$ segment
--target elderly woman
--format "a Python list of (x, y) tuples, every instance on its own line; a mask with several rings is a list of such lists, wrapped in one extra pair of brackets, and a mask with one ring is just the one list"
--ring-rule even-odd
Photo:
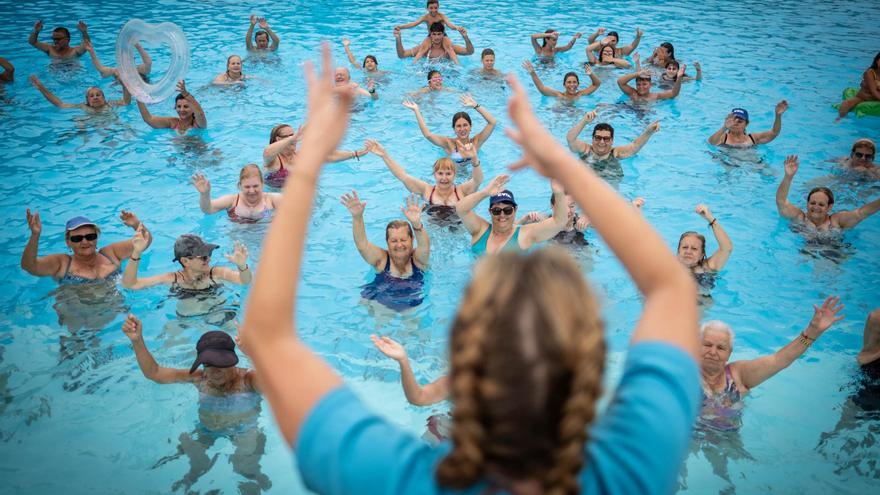
[(253, 223), (270, 216), (272, 211), (281, 203), (281, 193), (264, 192), (264, 183), (262, 174), (258, 166), (254, 164), (248, 164), (241, 169), (238, 183), (239, 193), (223, 195), (216, 199), (211, 199), (211, 184), (203, 174), (197, 173), (192, 176), (192, 183), (200, 194), (199, 205), (201, 210), (208, 215), (225, 210), (232, 221), (243, 223)]
[(131, 101), (131, 96), (125, 87), (123, 87), (123, 97), (119, 100), (106, 100), (103, 90), (95, 86), (90, 87), (86, 90), (84, 103), (68, 103), (64, 102), (42, 84), (36, 75), (31, 75), (29, 79), (32, 83), (50, 103), (62, 109), (70, 109), (77, 108), (92, 113), (102, 112), (116, 106), (127, 106)]
[(691, 231), (686, 232), (681, 235), (678, 243), (677, 254), (679, 261), (695, 275), (710, 272), (716, 272), (721, 270), (728, 260), (733, 248), (733, 244), (726, 232), (706, 205), (698, 204), (694, 211), (707, 221), (719, 246), (717, 251), (707, 258), (705, 237), (697, 232)]
[[(548, 218), (532, 224), (520, 226), (516, 221), (517, 204), (512, 192), (506, 189), (502, 189), (508, 180), (508, 175), (501, 175), (494, 178), (485, 188), (466, 197), (456, 203), (456, 210), (466, 228), (471, 235), (472, 252), (477, 255), (500, 253), (503, 250), (524, 253), (534, 245), (552, 238), (564, 229), (568, 220), (567, 207), (564, 198), (564, 192), (555, 184), (551, 182), (554, 198), (552, 216)], [(480, 217), (472, 211), (480, 202), (488, 197), (491, 222)]]
[[(271, 187), (282, 187), (290, 169), (294, 165), (298, 156), (297, 143), (301, 138), (303, 126), (295, 131), (289, 124), (279, 124), (270, 131), (269, 144), (263, 150), (264, 169), (266, 173), (265, 180)], [(368, 152), (366, 147), (360, 150), (350, 151), (337, 150), (328, 157), (328, 162), (337, 162), (354, 158), (358, 160)]]
[(806, 211), (800, 209), (789, 202), (788, 197), (792, 181), (799, 168), (799, 161), (797, 155), (789, 155), (784, 162), (784, 176), (777, 190), (776, 197), (777, 210), (782, 217), (804, 225), (810, 230), (817, 231), (825, 231), (852, 228), (862, 221), (880, 210), (880, 198), (870, 202), (854, 210), (846, 210), (833, 213), (829, 213), (834, 205), (834, 197), (832, 191), (825, 187), (815, 187), (806, 195), (807, 204)]
[[(349, 194), (342, 195), (341, 201), (352, 215), (352, 231), (356, 247), (362, 258), (376, 270), (375, 280), (364, 286), (361, 294), (364, 298), (376, 301), (395, 311), (402, 311), (421, 304), (423, 297), (421, 293), (424, 281), (423, 272), (428, 268), (430, 253), (430, 243), (428, 235), (421, 222), (421, 204), (416, 194), (406, 200), (406, 206), (402, 209), (407, 221), (395, 220), (387, 224), (385, 231), (387, 250), (368, 242), (363, 216), (365, 204), (359, 198), (355, 190)], [(414, 247), (413, 231), (418, 242)]]
[[(300, 340), (295, 321), (303, 251), (321, 166), (345, 133), (353, 94), (335, 92), (325, 78), (311, 76), (309, 91), (311, 129), (306, 130), (302, 167), (285, 189), (286, 199), (267, 236), (262, 256), (263, 270), (248, 300), (243, 337), (285, 441), (293, 447), (304, 486), (316, 493), (436, 493), (449, 491), (532, 493), (635, 493), (648, 490), (671, 491), (688, 445), (699, 397), (697, 310), (692, 298), (693, 282), (648, 224), (597, 176), (561, 147), (532, 113), (524, 89), (513, 79), (510, 109), (516, 141), (522, 145), (529, 164), (570, 191), (631, 275), (645, 300), (615, 397), (601, 413), (596, 408), (602, 390), (606, 347), (598, 303), (573, 259), (560, 250), (541, 250), (525, 255), (507, 253), (483, 259), (476, 269), (452, 323), (449, 349), (453, 423), (451, 444), (434, 450), (371, 410), (325, 361)], [(324, 48), (324, 75), (330, 72), (330, 49)]]
[(708, 142), (713, 145), (722, 145), (737, 148), (746, 148), (761, 144), (769, 143), (777, 137), (781, 131), (782, 121), (782, 115), (788, 108), (787, 100), (782, 100), (775, 106), (775, 118), (772, 130), (755, 133), (747, 133), (746, 128), (749, 122), (749, 112), (742, 108), (734, 108), (726, 118), (723, 126), (708, 138)]
[(185, 134), (188, 130), (196, 128), (203, 129), (207, 127), (207, 122), (205, 114), (201, 106), (192, 94), (187, 91), (184, 80), (180, 80), (177, 85), (179, 93), (175, 100), (175, 109), (178, 115), (177, 117), (158, 117), (151, 114), (143, 102), (138, 101), (137, 105), (144, 121), (153, 128), (167, 128), (175, 130), (180, 134)]
[[(31, 213), (29, 208), (26, 213), (31, 234), (21, 258), (21, 267), (30, 274), (38, 276), (51, 276), (61, 284), (72, 284), (96, 282), (113, 279), (119, 274), (122, 260), (130, 257), (134, 248), (131, 240), (119, 241), (97, 250), (97, 242), (100, 232), (97, 224), (82, 216), (73, 217), (65, 224), (65, 238), (66, 244), (73, 254), (54, 254), (38, 257), (38, 246), (42, 228), (41, 219), (37, 212)], [(123, 210), (120, 215), (122, 222), (130, 228), (139, 230), (142, 243), (147, 247), (152, 241), (152, 236), (134, 213)]]
[(397, 179), (401, 181), (409, 191), (420, 196), (424, 199), (427, 213), (444, 211), (448, 213), (454, 212), (454, 206), (462, 198), (476, 191), (483, 179), (483, 173), (478, 158), (474, 155), (473, 162), (473, 174), (471, 178), (458, 185), (454, 183), (458, 165), (449, 158), (442, 158), (435, 161), (433, 168), (435, 183), (432, 185), (427, 182), (410, 175), (396, 162), (378, 142), (369, 139), (366, 144), (370, 152), (382, 158), (388, 168)]
[(719, 430), (737, 430), (741, 425), (742, 399), (749, 391), (789, 366), (798, 358), (829, 328), (844, 317), (836, 315), (844, 308), (839, 303), (839, 298), (830, 295), (820, 307), (814, 305), (814, 315), (805, 329), (788, 344), (773, 354), (753, 359), (728, 362), (733, 351), (734, 335), (730, 327), (725, 323), (715, 320), (707, 322), (701, 326), (701, 369), (703, 393), (703, 402), (700, 416), (702, 425)]
[(492, 134), (497, 122), (494, 116), (485, 108), (469, 95), (461, 95), (460, 100), (464, 106), (472, 108), (486, 120), (487, 125), (471, 139), (472, 123), (470, 115), (466, 112), (458, 112), (453, 115), (452, 122), (452, 127), (455, 133), (455, 137), (446, 137), (432, 133), (428, 128), (420, 112), (418, 104), (411, 101), (404, 101), (403, 105), (413, 111), (422, 134), (427, 140), (444, 150), (452, 161), (463, 171), (466, 166), (471, 165), (480, 148)]
[(563, 82), (564, 89), (561, 91), (551, 88), (546, 87), (539, 77), (531, 62), (527, 60), (522, 63), (522, 67), (529, 73), (534, 84), (541, 94), (545, 96), (556, 97), (566, 100), (573, 100), (591, 94), (597, 90), (601, 83), (601, 81), (592, 70), (588, 64), (584, 66), (585, 73), (590, 77), (591, 85), (583, 89), (579, 89), (579, 78), (575, 72), (569, 72), (564, 75)]
[(221, 85), (244, 84), (245, 79), (249, 77), (244, 75), (242, 71), (242, 58), (237, 55), (232, 55), (228, 57), (225, 72), (220, 74), (215, 77), (211, 84), (216, 85)]

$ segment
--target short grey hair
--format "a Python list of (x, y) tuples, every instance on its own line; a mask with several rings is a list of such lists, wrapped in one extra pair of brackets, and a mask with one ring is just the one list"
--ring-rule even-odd
[(710, 330), (722, 332), (728, 335), (731, 348), (732, 348), (734, 344), (735, 334), (729, 324), (719, 320), (711, 320), (703, 323), (700, 327), (700, 337), (702, 339), (706, 331)]

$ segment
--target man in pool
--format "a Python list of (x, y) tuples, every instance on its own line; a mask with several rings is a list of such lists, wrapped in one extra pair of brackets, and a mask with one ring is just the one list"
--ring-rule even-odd
[[(464, 47), (453, 45), (446, 35), (444, 25), (438, 22), (431, 25), (430, 28), (429, 37), (416, 49), (410, 50), (414, 59), (414, 63), (423, 57), (431, 59), (448, 59), (457, 64), (459, 63), (457, 54), (470, 55), (475, 51), (465, 29), (459, 27), (466, 44)], [(396, 36), (397, 42), (400, 42), (400, 38)]]
[(611, 31), (601, 40), (597, 44), (596, 39), (607, 31), (603, 27), (599, 27), (596, 32), (588, 36), (588, 45), (586, 49), (588, 51), (592, 50), (598, 52), (606, 45), (610, 45), (614, 50), (614, 57), (621, 58), (630, 54), (639, 46), (643, 31), (637, 27), (634, 40), (629, 45), (622, 47), (618, 47), (619, 39), (619, 34), (615, 31)]
[[(651, 73), (645, 70), (622, 76), (617, 81), (618, 86), (631, 100), (644, 102), (675, 98), (679, 94), (683, 80), (683, 76), (686, 68), (686, 64), (681, 64), (678, 72), (678, 76), (671, 90), (663, 92), (651, 92)], [(629, 86), (629, 81), (636, 79), (636, 84), (635, 88)]]
[(775, 139), (781, 131), (782, 115), (788, 108), (787, 100), (782, 100), (775, 106), (775, 118), (772, 130), (754, 133), (747, 133), (746, 128), (749, 122), (749, 112), (742, 108), (734, 108), (726, 118), (722, 127), (708, 138), (708, 142), (713, 145), (723, 145), (728, 147), (745, 148), (768, 143)]
[(367, 89), (362, 88), (359, 84), (351, 81), (350, 71), (344, 67), (337, 67), (335, 70), (334, 77), (335, 83), (337, 87), (348, 85), (354, 88), (356, 93), (361, 96), (365, 96), (374, 100), (378, 100), (378, 94), (375, 87), (375, 83), (372, 79), (368, 79), (367, 85)]
[(595, 126), (592, 132), (592, 143), (590, 144), (578, 139), (586, 124), (593, 121), (597, 115), (597, 111), (593, 110), (584, 114), (581, 120), (570, 129), (566, 135), (568, 146), (571, 151), (578, 154), (582, 161), (589, 163), (615, 158), (626, 158), (637, 154), (641, 149), (660, 128), (658, 120), (647, 126), (642, 134), (631, 143), (617, 147), (613, 147), (614, 137), (614, 129), (610, 124), (600, 123)]
[(499, 77), (503, 75), (502, 72), (494, 68), (495, 60), (495, 52), (490, 48), (485, 48), (481, 54), (481, 61), (482, 67), (479, 71), (480, 75), (495, 77)]
[(229, 438), (236, 450), (230, 458), (234, 471), (250, 481), (239, 483), (241, 493), (258, 493), (271, 487), (270, 479), (261, 472), (259, 461), (264, 452), (266, 437), (257, 425), (260, 409), (259, 384), (256, 371), (235, 366), (239, 360), (232, 337), (224, 331), (209, 331), (201, 336), (196, 346), (197, 357), (190, 369), (160, 367), (144, 343), (142, 321), (130, 313), (121, 329), (130, 340), (140, 369), (145, 377), (159, 384), (192, 383), (199, 391), (199, 424), (193, 432), (181, 434), (177, 454), (160, 460), (154, 468), (186, 454), (190, 462), (190, 471), (171, 487), (173, 491), (181, 487), (188, 489), (214, 465), (205, 452), (221, 437)]
[[(87, 50), (83, 45), (71, 46), (70, 41), (71, 37), (68, 29), (64, 27), (57, 27), (53, 30), (52, 35), (53, 44), (38, 41), (38, 37), (43, 25), (42, 20), (38, 20), (35, 24), (33, 30), (28, 39), (28, 43), (38, 49), (48, 54), (50, 57), (65, 59), (82, 56)], [(78, 21), (77, 27), (81, 34), (83, 42), (90, 42), (86, 24), (82, 21)]]
[[(265, 18), (255, 16), (251, 14), (249, 27), (246, 34), (246, 46), (249, 51), (276, 51), (278, 47), (280, 40), (268, 24)], [(262, 28), (253, 36), (253, 33), (256, 23)]]
[(860, 173), (880, 180), (880, 167), (874, 162), (876, 155), (876, 145), (871, 139), (865, 138), (860, 138), (853, 143), (850, 156), (842, 161), (842, 165), (849, 170)]

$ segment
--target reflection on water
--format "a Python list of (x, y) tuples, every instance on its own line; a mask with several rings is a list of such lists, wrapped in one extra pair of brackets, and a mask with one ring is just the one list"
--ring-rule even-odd
[(199, 133), (205, 131), (192, 130), (187, 134), (183, 135), (175, 134), (172, 140), (176, 152), (167, 154), (167, 162), (171, 165), (182, 165), (191, 169), (219, 167), (223, 164), (224, 158), (221, 150), (210, 145)]
[(844, 241), (842, 230), (838, 229), (823, 231), (818, 231), (803, 223), (792, 223), (790, 228), (792, 232), (803, 236), (804, 244), (798, 251), (802, 254), (815, 260), (826, 260), (838, 265), (843, 263), (855, 253), (855, 249), (852, 244)]
[[(731, 460), (736, 461), (747, 460), (754, 461), (755, 459), (745, 448), (738, 430), (728, 431), (722, 431), (699, 425), (694, 430), (690, 448), (690, 455), (698, 459), (702, 457), (710, 464), (713, 474), (728, 483), (727, 487), (720, 491), (721, 494), (731, 494), (736, 493), (736, 488), (731, 480), (728, 465)], [(678, 490), (687, 489), (687, 461), (683, 465), (679, 475)], [(695, 492), (699, 493), (699, 488), (695, 488)]]
[(58, 323), (63, 327), (67, 327), (72, 335), (81, 330), (99, 330), (105, 327), (119, 315), (123, 315), (128, 312), (129, 308), (125, 301), (123, 295), (119, 292), (115, 279), (85, 284), (64, 284), (47, 294), (46, 298), (54, 297), (55, 301), (53, 305), (58, 317)]

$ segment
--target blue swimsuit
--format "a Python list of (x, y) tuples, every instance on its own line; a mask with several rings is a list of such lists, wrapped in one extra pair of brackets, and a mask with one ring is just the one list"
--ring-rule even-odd
[(362, 287), (361, 296), (370, 300), (374, 300), (395, 311), (400, 311), (420, 305), (424, 298), (422, 291), (424, 283), (424, 272), (416, 266), (415, 262), (411, 258), (412, 274), (409, 278), (401, 278), (393, 276), (390, 271), (390, 255), (386, 253), (386, 264), (384, 270), (376, 274), (375, 279)]

